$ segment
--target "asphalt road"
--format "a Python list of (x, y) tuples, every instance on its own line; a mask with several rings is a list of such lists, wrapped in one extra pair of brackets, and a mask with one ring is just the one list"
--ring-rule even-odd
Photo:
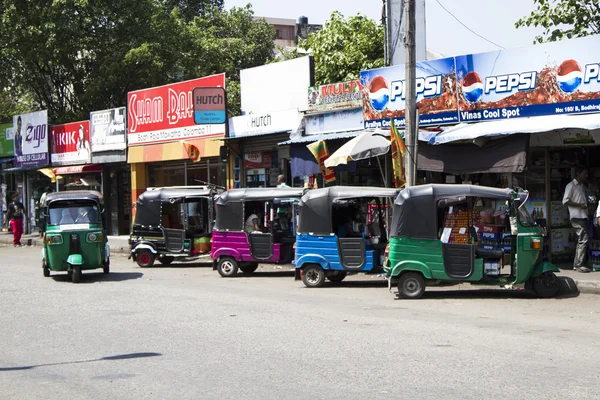
[(308, 290), (285, 269), (262, 269), (255, 276), (224, 279), (207, 267), (176, 265), (143, 270), (122, 256), (114, 256), (111, 274), (87, 273), (80, 285), (69, 283), (65, 275), (43, 278), (38, 248), (0, 247), (0, 399), (439, 399), (590, 399), (599, 397), (600, 321), (600, 297), (593, 295), (547, 300), (534, 299), (521, 292), (505, 291), (430, 290), (421, 301), (397, 300), (387, 289), (384, 281), (375, 277), (356, 277), (335, 287)]

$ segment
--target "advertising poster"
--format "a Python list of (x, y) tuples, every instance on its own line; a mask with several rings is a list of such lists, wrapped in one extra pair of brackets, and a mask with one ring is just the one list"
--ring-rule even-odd
[(56, 165), (85, 164), (91, 162), (90, 127), (89, 121), (80, 121), (61, 125), (57, 125), (51, 126), (51, 162)]
[(362, 100), (361, 89), (359, 80), (351, 80), (353, 81), (342, 82), (323, 85), (319, 86), (309, 87), (308, 92), (308, 113), (315, 112), (319, 112), (362, 107)]
[(128, 133), (128, 146), (162, 143), (210, 136), (225, 135), (225, 124), (205, 125), (197, 125), (194, 121), (193, 89), (200, 86), (209, 87), (225, 86), (225, 74), (220, 74), (132, 92), (128, 92), (128, 117), (127, 121)]
[(596, 112), (600, 112), (600, 53), (589, 50), (600, 48), (600, 37), (596, 36), (537, 45), (518, 49), (504, 50), (456, 57), (456, 70), (461, 122), (471, 122), (533, 116)]
[(122, 107), (112, 109), (90, 112), (90, 133), (92, 153), (108, 151), (123, 150), (126, 148), (126, 107)]
[(265, 151), (267, 152), (251, 152), (245, 153), (245, 169), (269, 168), (273, 168), (273, 160), (271, 152)]
[(48, 148), (49, 137), (47, 115), (47, 110), (13, 116), (14, 142), (15, 167), (26, 167), (37, 168), (49, 165)]
[(9, 157), (14, 156), (14, 145), (13, 140), (14, 132), (13, 134), (12, 124), (0, 124), (0, 158)]
[[(416, 99), (420, 117), (420, 126), (449, 124), (458, 122), (458, 109), (456, 89), (454, 57), (436, 60), (416, 63)], [(405, 79), (405, 65), (389, 67), (360, 72), (360, 81), (362, 88), (362, 99), (365, 128), (389, 128), (392, 118), (397, 127), (405, 127), (405, 98), (406, 94)]]

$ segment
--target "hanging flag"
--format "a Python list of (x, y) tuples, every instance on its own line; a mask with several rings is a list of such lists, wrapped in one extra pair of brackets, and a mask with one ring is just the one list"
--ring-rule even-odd
[(404, 142), (397, 129), (395, 125), (392, 120), (390, 134), (392, 154), (392, 162), (394, 178), (394, 187), (399, 188), (404, 187), (406, 183), (405, 171), (404, 166), (404, 157), (406, 154), (406, 148)]
[(334, 171), (330, 168), (326, 168), (324, 164), (325, 160), (330, 156), (325, 140), (320, 140), (310, 144), (306, 146), (311, 152), (315, 158), (318, 162), (322, 173), (324, 178), (325, 184), (328, 184), (336, 180)]

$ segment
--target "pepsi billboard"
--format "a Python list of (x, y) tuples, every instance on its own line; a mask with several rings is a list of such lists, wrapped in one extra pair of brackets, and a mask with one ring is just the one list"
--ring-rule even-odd
[(600, 49), (600, 36), (596, 36), (538, 45), (522, 48), (455, 57), (460, 122), (470, 122), (547, 115), (600, 112), (600, 54), (592, 49)]
[[(455, 61), (453, 57), (416, 63), (416, 100), (420, 118), (420, 125), (425, 126), (458, 123), (458, 100), (456, 89)], [(394, 66), (361, 72), (360, 77), (365, 128), (389, 128), (392, 120), (398, 128), (405, 126), (406, 89), (405, 80), (405, 65)]]

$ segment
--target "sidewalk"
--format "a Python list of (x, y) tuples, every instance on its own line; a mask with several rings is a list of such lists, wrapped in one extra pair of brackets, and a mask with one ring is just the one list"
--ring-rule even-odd
[[(129, 243), (128, 245), (129, 235), (123, 235), (121, 236), (108, 236), (108, 241), (110, 248), (111, 253), (115, 253), (128, 254), (129, 252)], [(24, 245), (35, 246), (42, 246), (42, 240), (39, 236), (39, 232), (34, 234), (24, 234), (21, 239), (21, 243)], [(12, 233), (6, 232), (0, 232), (0, 244), (5, 244), (12, 245), (13, 238)]]

